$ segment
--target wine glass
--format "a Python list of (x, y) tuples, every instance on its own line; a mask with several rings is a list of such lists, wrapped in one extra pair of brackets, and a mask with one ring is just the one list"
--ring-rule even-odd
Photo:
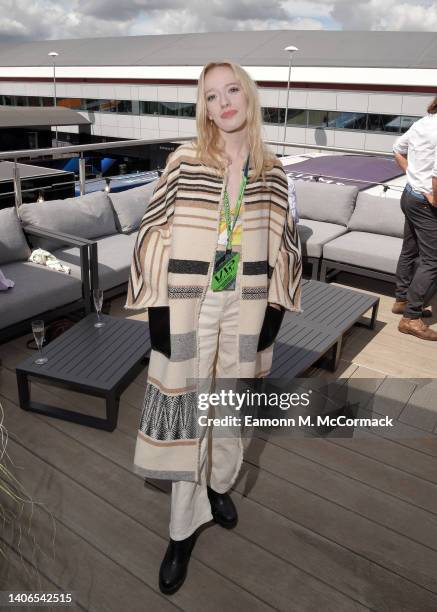
[(100, 288), (96, 288), (94, 289), (93, 290), (93, 296), (94, 304), (97, 314), (98, 321), (94, 324), (94, 327), (99, 328), (103, 327), (105, 324), (102, 320), (101, 322), (100, 314), (102, 309), (103, 301), (103, 290), (99, 289)]
[(31, 324), (34, 337), (36, 343), (39, 351), (39, 357), (34, 363), (38, 365), (42, 365), (48, 362), (48, 358), (42, 356), (42, 346), (44, 341), (45, 333), (44, 320), (34, 320)]

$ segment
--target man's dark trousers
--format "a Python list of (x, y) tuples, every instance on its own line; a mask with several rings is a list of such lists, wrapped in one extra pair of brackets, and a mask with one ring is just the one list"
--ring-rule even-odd
[(423, 307), (428, 305), (424, 302), (432, 297), (437, 279), (437, 209), (428, 202), (425, 197), (415, 196), (408, 187), (403, 192), (401, 199), (401, 208), (405, 215), (404, 236), (403, 244), (397, 268), (396, 300), (408, 300), (403, 316), (411, 318), (421, 318)]

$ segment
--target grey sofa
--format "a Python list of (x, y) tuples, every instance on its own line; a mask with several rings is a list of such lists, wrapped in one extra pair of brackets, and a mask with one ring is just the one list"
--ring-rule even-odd
[[(30, 331), (31, 319), (42, 318), (47, 322), (65, 314), (82, 309), (85, 313), (90, 311), (89, 253), (92, 242), (41, 227), (22, 226), (18, 218), (15, 208), (0, 209), (0, 268), (6, 277), (14, 281), (15, 287), (0, 292), (0, 342), (4, 342), (16, 336)], [(53, 245), (68, 244), (74, 254), (78, 267), (78, 275), (68, 275), (28, 261), (31, 251), (28, 243), (29, 239), (44, 240), (51, 240)]]
[[(50, 218), (50, 225), (56, 232), (73, 234), (82, 238), (92, 240), (94, 244), (90, 245), (90, 257), (92, 282), (91, 286), (98, 286), (104, 291), (106, 299), (126, 290), (133, 250), (140, 222), (155, 187), (156, 181), (145, 185), (122, 192), (116, 193), (97, 192), (70, 199), (47, 202), (39, 205), (31, 204), (23, 205), (20, 209), (23, 222), (39, 227), (44, 227)], [(47, 249), (71, 268), (71, 278), (79, 279), (81, 273), (80, 264), (75, 249), (67, 244), (55, 246), (49, 241), (37, 238), (33, 240), (33, 246)]]
[(359, 191), (354, 187), (296, 180), (295, 184), (296, 188), (297, 204), (300, 220), (298, 227), (304, 259), (312, 265), (312, 277), (325, 281), (332, 277), (335, 273), (342, 270), (391, 282), (395, 281), (396, 268), (402, 245), (404, 218), (398, 199), (373, 196)]
[(312, 278), (317, 279), (325, 245), (348, 231), (347, 225), (353, 212), (359, 189), (355, 187), (297, 180), (295, 184), (297, 205), (300, 221), (298, 225), (298, 231), (302, 246), (303, 258), (312, 265)]

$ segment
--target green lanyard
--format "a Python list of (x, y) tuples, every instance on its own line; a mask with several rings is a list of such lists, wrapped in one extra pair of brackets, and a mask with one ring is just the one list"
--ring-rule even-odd
[(232, 236), (239, 214), (248, 177), (249, 161), (249, 156), (248, 156), (243, 173), (236, 205), (235, 207), (233, 220), (232, 222), (231, 218), (229, 197), (226, 188), (224, 192), (224, 209), (227, 232), (227, 240), (226, 251), (229, 252), (232, 250)]

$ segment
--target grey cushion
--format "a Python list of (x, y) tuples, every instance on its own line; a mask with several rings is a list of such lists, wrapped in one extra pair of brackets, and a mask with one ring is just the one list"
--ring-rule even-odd
[(381, 197), (374, 196), (361, 192), (358, 196), (354, 211), (349, 221), (348, 226), (349, 230), (374, 233), (403, 238), (404, 224), (405, 217), (400, 207), (400, 202), (398, 199)]
[(15, 287), (0, 294), (0, 329), (26, 319), (38, 316), (45, 312), (80, 299), (82, 295), (81, 282), (76, 278), (69, 275), (51, 270), (47, 267), (29, 262), (14, 262), (2, 266), (3, 273), (9, 278), (15, 282)]
[[(99, 282), (101, 289), (106, 290), (115, 287), (128, 281), (133, 251), (135, 244), (137, 232), (128, 235), (124, 234), (117, 234), (99, 239), (97, 245), (98, 250), (99, 272)], [(71, 274), (76, 277), (80, 276), (78, 249), (67, 248), (59, 250), (54, 253), (56, 257), (65, 262), (71, 269)]]
[(16, 211), (15, 207), (11, 207), (0, 210), (0, 264), (5, 264), (9, 262), (27, 260), (31, 252), (26, 240), (19, 220)]
[(123, 233), (129, 233), (139, 229), (140, 222), (156, 186), (158, 178), (148, 184), (121, 192), (108, 193), (116, 214), (116, 222), (118, 222), (119, 230)]
[(302, 219), (297, 226), (298, 232), (301, 241), (303, 256), (320, 258), (322, 254), (323, 245), (333, 239), (343, 234), (347, 231), (343, 225), (339, 225), (306, 219)]
[(297, 207), (300, 218), (316, 220), (346, 226), (352, 214), (357, 196), (359, 190), (355, 187), (299, 180), (295, 180)]
[[(60, 200), (50, 201), (39, 204), (25, 204), (20, 207), (20, 212), (23, 222), (88, 239), (117, 233), (111, 202), (105, 192), (95, 192), (82, 196)], [(49, 251), (61, 247), (60, 243), (52, 240), (31, 237), (32, 243), (35, 247), (43, 248)]]
[(395, 274), (398, 260), (401, 251), (402, 243), (402, 239), (396, 237), (353, 231), (343, 235), (326, 244), (323, 249), (323, 257), (327, 259), (380, 271), (388, 273)]

